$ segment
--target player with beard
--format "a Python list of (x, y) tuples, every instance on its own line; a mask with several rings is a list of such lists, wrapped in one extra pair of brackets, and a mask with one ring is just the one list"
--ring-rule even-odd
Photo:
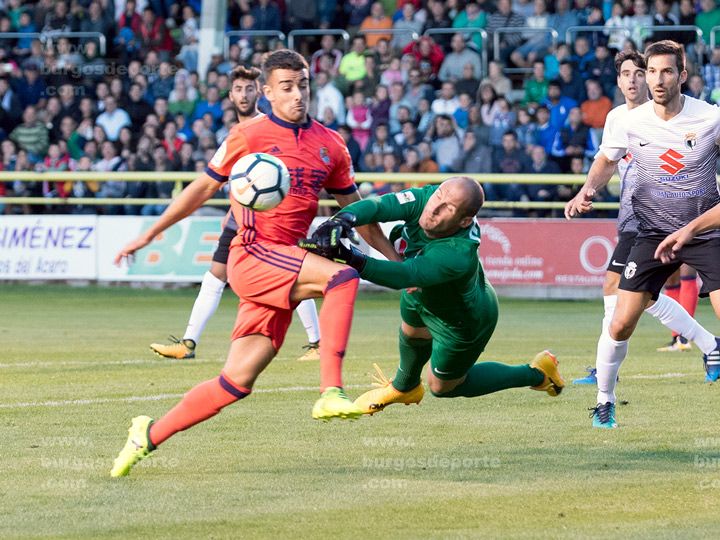
[[(178, 404), (156, 421), (144, 415), (133, 418), (125, 446), (115, 460), (111, 472), (112, 477), (126, 476), (137, 462), (145, 458), (170, 437), (216, 415), (224, 408), (249, 396), (256, 380), (277, 354), (289, 328), (293, 310), (303, 299), (323, 297), (319, 320), (322, 336), (320, 351), (320, 397), (312, 407), (312, 417), (321, 420), (358, 418), (364, 412), (343, 392), (342, 363), (348, 342), (359, 280), (358, 272), (354, 268), (328, 260), (297, 247), (296, 242), (306, 235), (319, 206), (319, 194), (323, 189), (334, 196), (341, 207), (360, 200), (348, 151), (340, 135), (309, 117), (310, 85), (308, 63), (297, 53), (286, 48), (271, 52), (263, 61), (264, 93), (271, 105), (271, 113), (234, 126), (202, 174), (183, 191), (148, 230), (125, 246), (114, 258), (118, 264), (149, 244), (158, 234), (196, 210), (227, 182), (233, 166), (243, 156), (258, 152), (273, 154), (285, 163), (291, 175), (291, 188), (281, 203), (270, 211), (256, 212), (231, 199), (232, 212), (238, 224), (238, 231), (231, 244), (227, 270), (229, 283), (240, 299), (237, 317), (226, 362), (219, 375), (190, 389)], [(393, 261), (400, 257), (375, 223), (358, 229), (369, 244)]]
[[(152, 351), (163, 357), (177, 359), (189, 359), (195, 357), (195, 350), (200, 337), (207, 323), (217, 309), (227, 282), (227, 264), (231, 242), (237, 232), (237, 224), (230, 210), (226, 216), (217, 247), (213, 255), (210, 269), (205, 273), (182, 340), (170, 335), (170, 344), (151, 343), (150, 347)], [(233, 106), (240, 124), (252, 119), (261, 114), (257, 108), (257, 102), (260, 95), (259, 80), (262, 72), (257, 68), (238, 66), (231, 73), (231, 87), (228, 97)], [(316, 307), (313, 298), (301, 301), (296, 310), (308, 335), (308, 344), (304, 347), (306, 351), (299, 359), (300, 361), (319, 360), (319, 325)]]
[[(632, 197), (637, 178), (636, 164), (631, 154), (626, 154), (617, 164), (621, 185), (620, 207), (618, 217), (618, 242), (609, 262), (603, 287), (604, 317), (602, 321), (602, 332), (606, 333), (614, 313), (617, 301), (617, 292), (621, 275), (626, 266), (627, 258), (638, 234), (638, 220), (632, 207)], [(646, 68), (644, 59), (639, 52), (619, 52), (614, 59), (617, 73), (617, 84), (625, 99), (625, 103), (613, 109), (607, 116), (603, 132), (603, 142), (612, 139), (617, 126), (628, 112), (648, 101), (648, 89), (645, 77)], [(696, 336), (701, 333), (712, 338), (712, 334), (704, 330), (693, 320), (694, 324), (687, 319), (688, 312), (674, 299), (666, 295), (659, 295), (658, 300), (645, 310), (656, 318), (662, 315), (659, 321), (672, 330), (679, 319), (681, 328), (692, 327), (692, 335)], [(596, 369), (592, 367), (588, 376), (574, 381), (574, 384), (597, 384)], [(594, 176), (603, 166), (604, 161), (600, 159), (593, 163), (589, 176)], [(566, 206), (567, 213), (573, 207), (574, 201), (569, 201)]]
[[(720, 202), (715, 167), (720, 150), (720, 108), (681, 94), (681, 87), (687, 78), (684, 49), (677, 43), (667, 39), (649, 45), (645, 52), (647, 83), (653, 99), (627, 112), (608, 139), (604, 140), (585, 184), (566, 210), (567, 217), (591, 211), (594, 193), (606, 184), (620, 159), (631, 153), (636, 166), (637, 178), (632, 197), (632, 206), (638, 221), (638, 235), (630, 251), (619, 285), (615, 310), (607, 332), (603, 332), (598, 343), (597, 364), (598, 396), (593, 415), (593, 427), (612, 428), (617, 426), (615, 411), (617, 374), (627, 353), (629, 340), (642, 313), (656, 301), (665, 282), (684, 262), (696, 269), (703, 281), (703, 293), (709, 295), (716, 314), (720, 317), (720, 268), (716, 255), (720, 247), (720, 231), (714, 230), (700, 233), (676, 252), (674, 260), (656, 260), (656, 249), (662, 255), (661, 242), (666, 236), (687, 225)], [(708, 380), (717, 380), (720, 370), (720, 339), (705, 331), (693, 335), (692, 318), (687, 315), (688, 328), (673, 328), (695, 342), (702, 351)], [(663, 320), (667, 314), (657, 312), (656, 317)]]

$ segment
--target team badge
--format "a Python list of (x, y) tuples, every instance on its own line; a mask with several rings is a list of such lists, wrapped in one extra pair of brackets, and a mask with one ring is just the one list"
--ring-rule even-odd
[(625, 279), (629, 279), (633, 278), (636, 273), (637, 268), (637, 264), (634, 262), (628, 262), (625, 269), (624, 273)]
[(328, 151), (326, 147), (321, 147), (319, 150), (319, 154), (322, 161), (326, 164), (330, 164), (330, 157)]
[(690, 150), (694, 149), (697, 144), (697, 135), (694, 133), (687, 133), (685, 136), (685, 146)]

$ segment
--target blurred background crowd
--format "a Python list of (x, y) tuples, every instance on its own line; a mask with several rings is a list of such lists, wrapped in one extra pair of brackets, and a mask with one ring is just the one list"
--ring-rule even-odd
[[(198, 54), (200, 1), (140, 0), (0, 0), (0, 170), (9, 171), (148, 171), (202, 171), (237, 119), (227, 97), (230, 71), (237, 65), (260, 66), (265, 52), (285, 45), (270, 33), (298, 29), (318, 30), (317, 34), (296, 40), (295, 48), (308, 58), (312, 80), (312, 117), (343, 134), (358, 172), (525, 173), (585, 173), (598, 149), (606, 114), (623, 100), (616, 87), (614, 56), (618, 50), (643, 49), (648, 41), (670, 38), (686, 45), (689, 77), (684, 92), (712, 103), (720, 102), (720, 49), (710, 49), (712, 29), (720, 24), (720, 11), (714, 0), (620, 0), (446, 0), (231, 0), (227, 6), (227, 31), (245, 30), (268, 31), (268, 36), (233, 35), (224, 50), (215, 51), (208, 69), (198, 73)], [(9, 182), (0, 183), (0, 195), (118, 198), (118, 205), (68, 207), (3, 205), (6, 213), (59, 212), (157, 215), (164, 205), (123, 206), (122, 198), (170, 198), (175, 182)], [(570, 185), (485, 184), (489, 200), (524, 201), (567, 201), (573, 194)], [(404, 188), (400, 183), (361, 184), (364, 195)], [(346, 30), (349, 39), (323, 29)], [(702, 38), (692, 29), (672, 29), (688, 25), (700, 28)]]

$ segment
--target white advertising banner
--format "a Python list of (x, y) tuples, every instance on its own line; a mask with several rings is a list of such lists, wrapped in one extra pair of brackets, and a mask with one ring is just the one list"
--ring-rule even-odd
[(97, 279), (96, 256), (97, 234), (97, 216), (76, 215), (32, 215), (28, 216), (0, 216), (0, 280), (59, 279)]
[(159, 236), (148, 246), (138, 251), (130, 265), (124, 263), (117, 267), (113, 262), (115, 255), (129, 242), (148, 229), (159, 218), (155, 217), (115, 216), (104, 216), (99, 219), (98, 232), (100, 239), (97, 252), (98, 268), (97, 279), (105, 281), (196, 282), (200, 282), (204, 273), (208, 270), (221, 232), (222, 217), (190, 217), (171, 227)]

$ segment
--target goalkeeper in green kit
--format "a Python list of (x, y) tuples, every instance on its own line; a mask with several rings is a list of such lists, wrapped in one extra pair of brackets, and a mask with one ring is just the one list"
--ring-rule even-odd
[[(393, 403), (419, 403), (424, 394), (421, 378), (423, 367), (430, 360), (427, 380), (430, 391), (437, 397), (474, 397), (514, 387), (530, 387), (556, 397), (566, 385), (558, 370), (556, 358), (548, 351), (540, 352), (530, 364), (510, 365), (494, 362), (476, 362), (492, 335), (498, 319), (498, 303), (494, 290), (487, 280), (477, 254), (480, 241), (480, 231), (474, 217), (484, 202), (484, 194), (478, 183), (467, 177), (453, 177), (439, 185), (410, 189), (352, 203), (320, 226), (310, 238), (300, 241), (299, 245), (307, 250), (352, 266), (359, 271), (362, 278), (383, 286), (402, 290), (400, 307), (402, 322), (399, 336), (400, 364), (394, 379), (388, 380), (376, 364), (378, 387), (362, 395), (354, 402), (367, 414), (372, 414)], [(392, 233), (399, 236), (403, 263), (374, 259), (340, 242), (343, 237), (354, 238), (353, 227), (374, 222), (404, 221)]]

